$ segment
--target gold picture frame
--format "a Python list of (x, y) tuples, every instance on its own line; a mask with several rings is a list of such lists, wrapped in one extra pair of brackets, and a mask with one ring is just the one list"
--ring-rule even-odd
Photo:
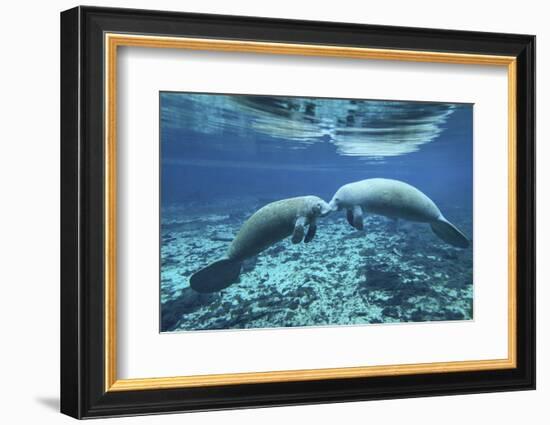
[[(515, 226), (516, 220), (516, 162), (514, 153), (516, 145), (515, 120), (516, 114), (516, 58), (511, 56), (499, 56), (453, 53), (308, 45), (304, 44), (287, 44), (244, 41), (167, 37), (105, 33), (105, 65), (106, 81), (105, 92), (107, 125), (105, 135), (106, 168), (105, 193), (106, 216), (105, 237), (105, 262), (106, 266), (105, 285), (105, 327), (105, 364), (105, 391), (164, 389), (186, 387), (226, 385), (306, 380), (332, 379), (446, 372), (490, 370), (512, 368), (516, 366), (515, 338), (516, 334), (515, 310), (516, 306), (516, 230)], [(508, 225), (509, 231), (508, 262), (508, 358), (504, 359), (356, 367), (225, 374), (190, 376), (181, 376), (165, 378), (116, 379), (116, 177), (116, 139), (117, 53), (119, 47), (142, 47), (271, 54), (336, 57), (343, 58), (386, 60), (498, 66), (508, 68), (508, 149), (510, 154), (508, 161)]]

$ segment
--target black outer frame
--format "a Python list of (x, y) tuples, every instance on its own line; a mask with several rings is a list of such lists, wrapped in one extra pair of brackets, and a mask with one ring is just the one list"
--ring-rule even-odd
[[(83, 418), (284, 405), (288, 405), (535, 389), (535, 40), (535, 36), (321, 22), (124, 9), (78, 7), (61, 13), (61, 412), (77, 418)], [(104, 392), (104, 149), (103, 145), (104, 79), (104, 53), (103, 34), (110, 32), (330, 45), (517, 56), (517, 343), (517, 369), (326, 380), (317, 381), (254, 384), (181, 389)]]

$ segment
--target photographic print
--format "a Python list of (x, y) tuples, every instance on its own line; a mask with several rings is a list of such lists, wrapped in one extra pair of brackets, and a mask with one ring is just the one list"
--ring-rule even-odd
[(161, 332), (355, 325), (464, 320), (473, 320), (473, 105), (460, 103), (175, 92), (160, 92), (160, 99), (160, 328)]

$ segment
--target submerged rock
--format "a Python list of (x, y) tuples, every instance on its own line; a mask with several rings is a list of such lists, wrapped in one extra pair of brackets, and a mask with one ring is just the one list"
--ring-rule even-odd
[(376, 268), (372, 268), (368, 267), (363, 271), (365, 279), (360, 285), (362, 289), (371, 290), (389, 290), (398, 288), (401, 284), (401, 280), (399, 275), (397, 272), (389, 270), (383, 270)]
[(400, 313), (398, 308), (393, 306), (391, 307), (387, 307), (382, 310), (382, 315), (388, 317), (396, 319), (400, 317)]
[(226, 234), (215, 233), (210, 236), (210, 240), (214, 241), (227, 242), (232, 242), (234, 238), (233, 235), (227, 234)]
[(427, 320), (426, 317), (426, 313), (421, 309), (423, 308), (418, 308), (418, 309), (413, 311), (410, 315), (411, 322), (412, 321), (418, 322)]
[(446, 316), (446, 320), (462, 320), (465, 318), (463, 313), (459, 311), (449, 310), (451, 309), (446, 309), (444, 312), (445, 318)]
[(241, 269), (241, 273), (245, 273), (253, 271), (257, 263), (259, 257), (255, 256), (251, 257), (244, 260)]
[(179, 232), (186, 231), (199, 230), (204, 229), (205, 221), (201, 219), (192, 219), (194, 220), (182, 221), (176, 221), (168, 223), (162, 223), (162, 231), (175, 231)]
[(183, 316), (195, 311), (203, 306), (213, 303), (219, 296), (215, 294), (204, 294), (196, 292), (189, 287), (185, 287), (177, 298), (166, 301), (161, 306), (161, 321), (162, 327), (161, 331), (170, 331), (174, 329)]
[(279, 255), (277, 254), (279, 254), (285, 251), (285, 248), (283, 244), (282, 243), (278, 243), (271, 248), (265, 251), (265, 254), (274, 257)]
[(341, 240), (344, 241), (353, 239), (364, 238), (366, 234), (366, 232), (364, 231), (355, 231), (353, 232), (348, 234), (342, 237)]
[(162, 257), (162, 267), (167, 267), (174, 266), (178, 264), (178, 262), (173, 255), (167, 255)]
[(361, 256), (368, 257), (372, 257), (376, 255), (377, 253), (377, 252), (374, 248), (368, 247), (370, 248), (365, 248), (360, 250), (359, 253)]

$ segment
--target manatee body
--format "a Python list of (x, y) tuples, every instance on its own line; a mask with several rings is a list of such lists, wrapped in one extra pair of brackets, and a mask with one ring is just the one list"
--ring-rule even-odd
[(224, 289), (236, 281), (240, 273), (243, 260), (258, 254), (274, 244), (290, 236), (292, 243), (296, 244), (302, 241), (309, 243), (315, 235), (316, 229), (316, 219), (327, 214), (331, 211), (328, 204), (317, 196), (305, 196), (280, 200), (266, 205), (252, 215), (242, 226), (227, 250), (226, 257), (213, 263), (193, 274), (190, 279), (190, 287), (198, 292), (214, 292)]
[(466, 236), (446, 219), (432, 200), (418, 189), (406, 183), (397, 180), (378, 178), (373, 178), (346, 184), (337, 191), (329, 204), (332, 211), (346, 209), (348, 223), (359, 230), (363, 230), (363, 213), (371, 213), (388, 217), (394, 219), (402, 219), (417, 222), (429, 223), (434, 233), (441, 239), (451, 245), (462, 248), (467, 248), (470, 242)]

